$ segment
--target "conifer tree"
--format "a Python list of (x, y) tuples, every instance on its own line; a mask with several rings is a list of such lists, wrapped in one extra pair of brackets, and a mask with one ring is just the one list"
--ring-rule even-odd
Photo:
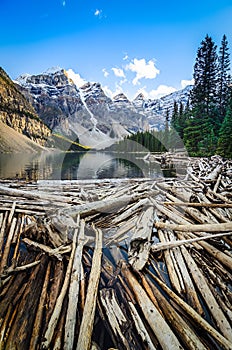
[(218, 83), (218, 100), (220, 116), (220, 122), (222, 122), (225, 116), (227, 104), (228, 104), (229, 89), (230, 79), (231, 81), (230, 72), (230, 63), (228, 43), (226, 36), (224, 34), (221, 42), (221, 46), (219, 50), (219, 56), (218, 60), (219, 64)]
[(216, 102), (217, 84), (218, 72), (217, 57), (216, 46), (211, 37), (206, 34), (205, 40), (202, 41), (200, 46), (197, 52), (197, 56), (196, 61), (194, 67), (194, 72), (193, 76), (194, 80), (194, 86), (191, 92), (191, 103), (193, 107), (197, 106), (198, 108), (201, 107), (202, 112), (209, 114), (211, 105), (212, 105)]
[[(194, 66), (194, 86), (190, 95), (191, 111), (187, 113), (184, 123), (184, 142), (190, 154), (195, 155), (203, 155), (207, 154), (209, 155), (213, 148), (212, 145), (213, 139), (216, 144), (215, 135), (217, 128), (217, 113), (216, 109), (217, 105), (217, 93), (218, 71), (216, 46), (211, 38), (207, 34), (205, 38), (202, 42), (197, 52), (196, 62)], [(211, 135), (210, 142), (211, 146), (209, 148), (209, 135)], [(210, 132), (213, 128), (213, 134)]]
[(169, 111), (167, 107), (165, 118), (165, 128), (163, 136), (163, 144), (166, 149), (170, 148), (169, 147), (169, 121), (170, 117), (169, 116)]
[(176, 129), (178, 121), (178, 105), (176, 101), (174, 101), (173, 110), (173, 111), (171, 119), (171, 128), (172, 126), (175, 130)]
[(223, 121), (219, 134), (218, 144), (217, 153), (223, 156), (228, 158), (232, 158), (232, 93), (230, 93), (230, 98), (229, 103), (227, 109), (226, 115)]

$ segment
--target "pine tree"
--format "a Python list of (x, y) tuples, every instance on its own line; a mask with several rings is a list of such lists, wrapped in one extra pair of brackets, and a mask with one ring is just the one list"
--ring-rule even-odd
[(194, 66), (194, 86), (190, 94), (191, 110), (185, 113), (184, 112), (185, 118), (182, 125), (184, 137), (184, 142), (190, 154), (195, 155), (208, 155), (212, 154), (214, 149), (213, 144), (217, 144), (216, 135), (215, 137), (218, 127), (217, 94), (218, 70), (216, 46), (211, 38), (207, 34), (205, 38), (201, 43), (201, 45), (197, 52), (196, 62)]
[(220, 116), (220, 122), (222, 122), (225, 116), (227, 104), (228, 104), (229, 88), (229, 86), (231, 78), (229, 72), (230, 74), (230, 63), (228, 43), (226, 36), (224, 34), (221, 42), (221, 46), (219, 50), (219, 56), (218, 60), (219, 64), (218, 85), (218, 100)]
[(211, 105), (213, 105), (216, 101), (218, 71), (217, 58), (216, 46), (211, 37), (206, 34), (205, 40), (202, 41), (200, 47), (197, 52), (196, 62), (194, 66), (194, 72), (193, 76), (194, 80), (194, 86), (191, 92), (191, 103), (193, 107), (197, 106), (198, 108), (201, 107), (202, 112), (209, 114)]
[(171, 119), (171, 124), (170, 122), (172, 128), (176, 129), (178, 121), (178, 105), (176, 101), (174, 101), (173, 110), (172, 116)]
[(196, 107), (191, 111), (191, 115), (186, 122), (186, 126), (184, 130), (184, 138), (183, 136), (185, 146), (191, 156), (201, 156), (210, 155), (210, 153), (207, 144), (208, 137), (211, 132), (213, 128), (209, 117), (199, 109)]
[(165, 118), (165, 128), (163, 136), (163, 144), (166, 149), (170, 148), (169, 147), (169, 122), (170, 118), (169, 115), (169, 111), (167, 107)]
[(187, 113), (184, 110), (183, 104), (181, 101), (180, 105), (179, 112), (178, 129), (179, 130), (177, 130), (181, 139), (183, 139), (184, 135), (184, 130), (186, 126)]
[(218, 144), (217, 153), (223, 156), (228, 158), (232, 158), (232, 93), (230, 93), (230, 98), (229, 103), (227, 109), (226, 115), (223, 121), (219, 134)]

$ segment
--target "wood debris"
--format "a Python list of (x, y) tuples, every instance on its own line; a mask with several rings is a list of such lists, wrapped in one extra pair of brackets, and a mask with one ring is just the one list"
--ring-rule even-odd
[[(175, 178), (100, 180), (29, 183), (4, 180), (0, 184), (0, 350), (63, 349), (69, 350), (107, 349), (184, 349), (188, 350), (203, 349), (232, 349), (232, 194), (232, 162), (216, 156), (207, 159), (183, 159), (187, 173)], [(148, 155), (147, 160), (171, 164), (181, 163), (181, 156), (169, 154), (161, 156)]]

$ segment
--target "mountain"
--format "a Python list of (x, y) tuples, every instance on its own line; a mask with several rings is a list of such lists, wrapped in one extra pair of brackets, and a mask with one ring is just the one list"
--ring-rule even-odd
[(78, 88), (65, 69), (55, 68), (38, 75), (30, 75), (26, 74), (21, 76), (15, 81), (20, 88), (20, 90), (34, 107), (40, 118), (54, 131), (74, 140), (78, 137), (80, 143), (89, 146), (99, 149), (109, 146), (117, 140), (139, 130), (147, 130), (152, 128), (161, 129), (164, 125), (167, 108), (171, 113), (175, 99), (178, 103), (186, 104), (191, 86), (182, 90), (156, 100), (146, 100), (141, 93), (131, 102), (122, 92), (112, 99), (105, 94), (100, 83), (93, 83), (89, 82)]
[(43, 147), (26, 136), (21, 133), (18, 132), (11, 127), (1, 121), (0, 122), (0, 153), (29, 153), (36, 152), (44, 150), (44, 147)]
[(142, 93), (141, 93), (134, 99), (133, 103), (138, 112), (146, 116), (147, 117), (147, 121), (149, 128), (154, 129), (158, 129), (158, 130), (163, 128), (165, 123), (165, 117), (168, 110), (169, 116), (171, 116), (173, 111), (174, 102), (175, 100), (178, 104), (182, 103), (184, 107), (185, 107), (189, 99), (190, 91), (192, 90), (192, 86), (190, 84), (183, 89), (172, 93), (162, 97), (158, 99), (150, 100), (152, 99), (145, 99)]
[[(6, 73), (1, 67), (0, 70), (0, 121), (6, 125), (12, 128), (17, 132), (26, 136), (32, 141), (37, 144), (43, 146), (51, 133), (50, 129), (40, 120), (32, 106)], [(1, 131), (4, 128), (4, 135), (8, 134), (5, 129), (3, 125), (1, 125)], [(14, 139), (10, 139), (9, 142), (14, 142)]]

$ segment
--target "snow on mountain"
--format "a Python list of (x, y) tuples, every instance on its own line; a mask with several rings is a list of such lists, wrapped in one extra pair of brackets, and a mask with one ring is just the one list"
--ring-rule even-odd
[(139, 113), (143, 113), (147, 117), (150, 128), (160, 129), (163, 128), (165, 121), (165, 117), (168, 110), (170, 118), (173, 112), (174, 100), (178, 104), (182, 103), (184, 107), (185, 107), (189, 99), (190, 92), (192, 89), (192, 85), (188, 85), (183, 89), (154, 100), (148, 99), (147, 101), (141, 93), (134, 99), (133, 103), (136, 108), (139, 112)]
[(48, 74), (52, 74), (62, 71), (62, 68), (58, 66), (54, 67), (52, 67), (47, 69), (43, 74), (46, 74), (44, 75)]
[(37, 75), (23, 74), (15, 81), (21, 87), (21, 91), (33, 105), (40, 117), (51, 129), (73, 138), (78, 137), (81, 143), (93, 147), (102, 148), (105, 143), (108, 145), (125, 136), (132, 132), (149, 128), (154, 128), (158, 129), (163, 128), (167, 109), (171, 115), (173, 107), (174, 101), (181, 102), (186, 105), (192, 87), (188, 86), (184, 89), (155, 100), (148, 100), (140, 93), (132, 102), (127, 98), (125, 94), (121, 93), (117, 95), (112, 99), (105, 94), (100, 83), (87, 82), (71, 70), (67, 71), (58, 67), (49, 69), (44, 73)]

